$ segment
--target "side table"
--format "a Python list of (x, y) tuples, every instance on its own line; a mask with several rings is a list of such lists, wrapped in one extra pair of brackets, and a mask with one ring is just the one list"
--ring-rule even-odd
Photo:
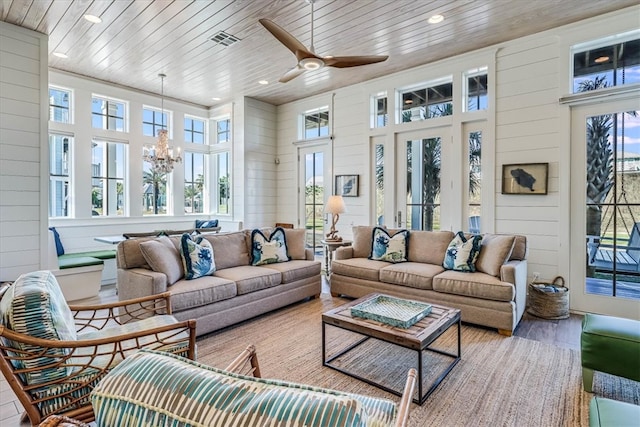
[(337, 248), (345, 246), (352, 246), (352, 240), (333, 241), (321, 240), (321, 244), (323, 245), (324, 257), (326, 276), (330, 278), (331, 268), (331, 264), (333, 253)]

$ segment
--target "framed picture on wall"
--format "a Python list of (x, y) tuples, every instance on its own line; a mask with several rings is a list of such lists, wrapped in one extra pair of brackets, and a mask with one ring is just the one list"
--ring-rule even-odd
[(502, 194), (537, 195), (547, 195), (548, 173), (548, 163), (524, 163), (522, 164), (507, 164), (502, 166)]
[(336, 175), (335, 180), (335, 194), (345, 197), (358, 197), (358, 181), (359, 175)]

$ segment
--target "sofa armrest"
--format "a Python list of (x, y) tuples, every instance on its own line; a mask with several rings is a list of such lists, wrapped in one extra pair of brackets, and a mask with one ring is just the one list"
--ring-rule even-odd
[(313, 261), (315, 258), (314, 250), (310, 248), (306, 248), (308, 249), (305, 249), (305, 259), (309, 261)]
[(526, 259), (521, 261), (509, 261), (502, 265), (500, 271), (500, 279), (501, 281), (510, 283), (515, 285), (517, 288), (521, 286), (526, 288), (527, 280), (527, 263)]
[(348, 259), (353, 258), (353, 248), (349, 246), (344, 246), (336, 249), (334, 255), (334, 259), (339, 260)]
[(122, 269), (119, 268), (117, 272), (117, 280), (118, 296), (120, 301), (139, 298), (166, 292), (168, 288), (166, 275), (165, 274), (142, 268)]

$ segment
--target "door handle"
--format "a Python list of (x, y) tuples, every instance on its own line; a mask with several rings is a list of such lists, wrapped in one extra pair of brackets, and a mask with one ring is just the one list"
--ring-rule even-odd
[(402, 211), (398, 211), (397, 216), (397, 226), (400, 227), (402, 226)]

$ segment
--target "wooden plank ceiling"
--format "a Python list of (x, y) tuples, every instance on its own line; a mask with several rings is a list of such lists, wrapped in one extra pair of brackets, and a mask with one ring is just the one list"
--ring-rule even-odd
[[(249, 96), (277, 105), (374, 78), (637, 4), (635, 0), (315, 0), (314, 49), (320, 55), (390, 55), (386, 62), (354, 68), (339, 69), (326, 67), (306, 73), (287, 83), (279, 83), (278, 78), (297, 64), (294, 55), (259, 24), (258, 19), (267, 18), (278, 24), (309, 48), (311, 41), (311, 5), (305, 0), (1, 0), (0, 5), (0, 20), (49, 35), (49, 67), (152, 93), (160, 93), (161, 82), (158, 73), (165, 73), (165, 96), (205, 106), (210, 106), (226, 102), (239, 95)], [(226, 47), (209, 40), (220, 30), (241, 39), (236, 43)], [(426, 22), (432, 14), (442, 14), (445, 20), (432, 26)], [(87, 14), (99, 16), (103, 23), (93, 24), (82, 18)], [(68, 55), (67, 60), (53, 56), (54, 51)], [(267, 80), (270, 84), (260, 85), (259, 80)]]

